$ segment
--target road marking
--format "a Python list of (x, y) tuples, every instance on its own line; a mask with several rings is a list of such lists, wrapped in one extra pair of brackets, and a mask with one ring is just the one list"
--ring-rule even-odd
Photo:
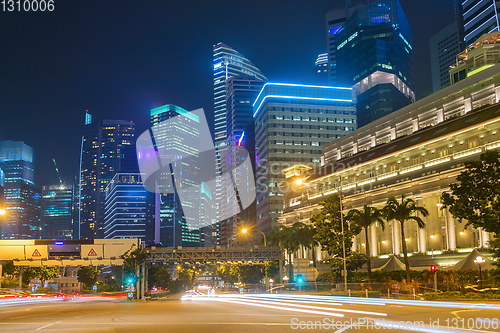
[(352, 324), (338, 330), (333, 333), (341, 333), (352, 327), (357, 325), (358, 322), (356, 322), (352, 323)]
[[(51, 323), (38, 329), (37, 330), (53, 325), (252, 325), (275, 326), (291, 326), (291, 323), (243, 323), (237, 322), (233, 323), (229, 322), (218, 322), (210, 323), (212, 322), (192, 323), (175, 323), (163, 322), (157, 323), (145, 322), (141, 323), (135, 322), (121, 322), (123, 323), (115, 322), (82, 322), (74, 323), (68, 322), (66, 323), (59, 322), (55, 323)], [(44, 323), (0, 323), (0, 325), (39, 325)]]
[(49, 324), (41, 327), (35, 330), (37, 330), (37, 331), (42, 329), (53, 325), (59, 323), (61, 323), (61, 321), (57, 321), (59, 322)]
[(462, 310), (452, 311), (451, 314), (455, 315), (458, 319), (462, 319), (458, 314), (459, 312), (463, 312), (478, 311), (483, 311), (478, 309), (476, 310)]

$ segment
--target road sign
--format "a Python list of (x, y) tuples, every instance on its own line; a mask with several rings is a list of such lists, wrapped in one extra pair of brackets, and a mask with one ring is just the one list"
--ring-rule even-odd
[(103, 245), (93, 244), (89, 245), (81, 245), (81, 257), (85, 259), (95, 259), (104, 258), (104, 256)]
[(48, 249), (47, 245), (31, 245), (29, 246), (25, 246), (25, 256), (27, 260), (34, 259), (32, 260), (48, 259)]
[(97, 285), (95, 285), (91, 288), (94, 290), (97, 290)]

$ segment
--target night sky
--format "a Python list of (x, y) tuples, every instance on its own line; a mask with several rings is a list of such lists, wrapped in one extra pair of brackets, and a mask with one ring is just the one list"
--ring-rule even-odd
[[(254, 63), (273, 82), (312, 83), (314, 63), (318, 54), (326, 52), (325, 13), (344, 4), (344, 0), (231, 1), (107, 0), (55, 0), (55, 10), (51, 12), (0, 12), (0, 140), (21, 140), (36, 149), (36, 186), (58, 183), (58, 179), (51, 160), (56, 158), (63, 180), (70, 184), (78, 174), (79, 154), (85, 110), (97, 118), (134, 120), (138, 135), (148, 128), (150, 109), (168, 103), (174, 103), (189, 110), (203, 108), (210, 119), (213, 109), (213, 79), (212, 46), (221, 41), (234, 48)], [(417, 99), (432, 92), (429, 53), (429, 38), (454, 20), (453, 0), (400, 0), (412, 28)]]

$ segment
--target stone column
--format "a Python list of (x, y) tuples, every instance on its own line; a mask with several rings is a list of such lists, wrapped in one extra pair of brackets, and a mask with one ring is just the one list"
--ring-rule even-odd
[(370, 246), (371, 256), (376, 257), (378, 256), (378, 249), (377, 238), (376, 229), (375, 225), (371, 225), (369, 228), (370, 238), (369, 236), (370, 242)]
[[(357, 245), (356, 236), (353, 236), (352, 241), (351, 251), (353, 251), (353, 252), (357, 251)], [(347, 251), (347, 248), (346, 249)]]
[(448, 243), (449, 249), (447, 250), (451, 250), (453, 251), (457, 249), (456, 244), (456, 233), (455, 222), (452, 215), (449, 211), (450, 210), (446, 209), (446, 219), (448, 234)]
[(393, 254), (396, 255), (400, 255), (401, 251), (401, 240), (400, 225), (398, 221), (393, 220), (392, 223), (392, 236)]
[(484, 248), (488, 248), (489, 246), (490, 237), (488, 232), (487, 232), (483, 229), (481, 230), (482, 234), (483, 246)]

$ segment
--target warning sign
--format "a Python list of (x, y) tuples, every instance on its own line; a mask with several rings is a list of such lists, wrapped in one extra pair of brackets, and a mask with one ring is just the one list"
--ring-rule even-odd
[(48, 246), (46, 245), (26, 245), (25, 247), (24, 245), (25, 251), (25, 255), (27, 260), (33, 259), (36, 260), (41, 260), (48, 259)]
[(81, 246), (81, 255), (83, 259), (98, 259), (103, 258), (103, 245), (95, 244), (91, 244), (87, 245), (83, 244)]

